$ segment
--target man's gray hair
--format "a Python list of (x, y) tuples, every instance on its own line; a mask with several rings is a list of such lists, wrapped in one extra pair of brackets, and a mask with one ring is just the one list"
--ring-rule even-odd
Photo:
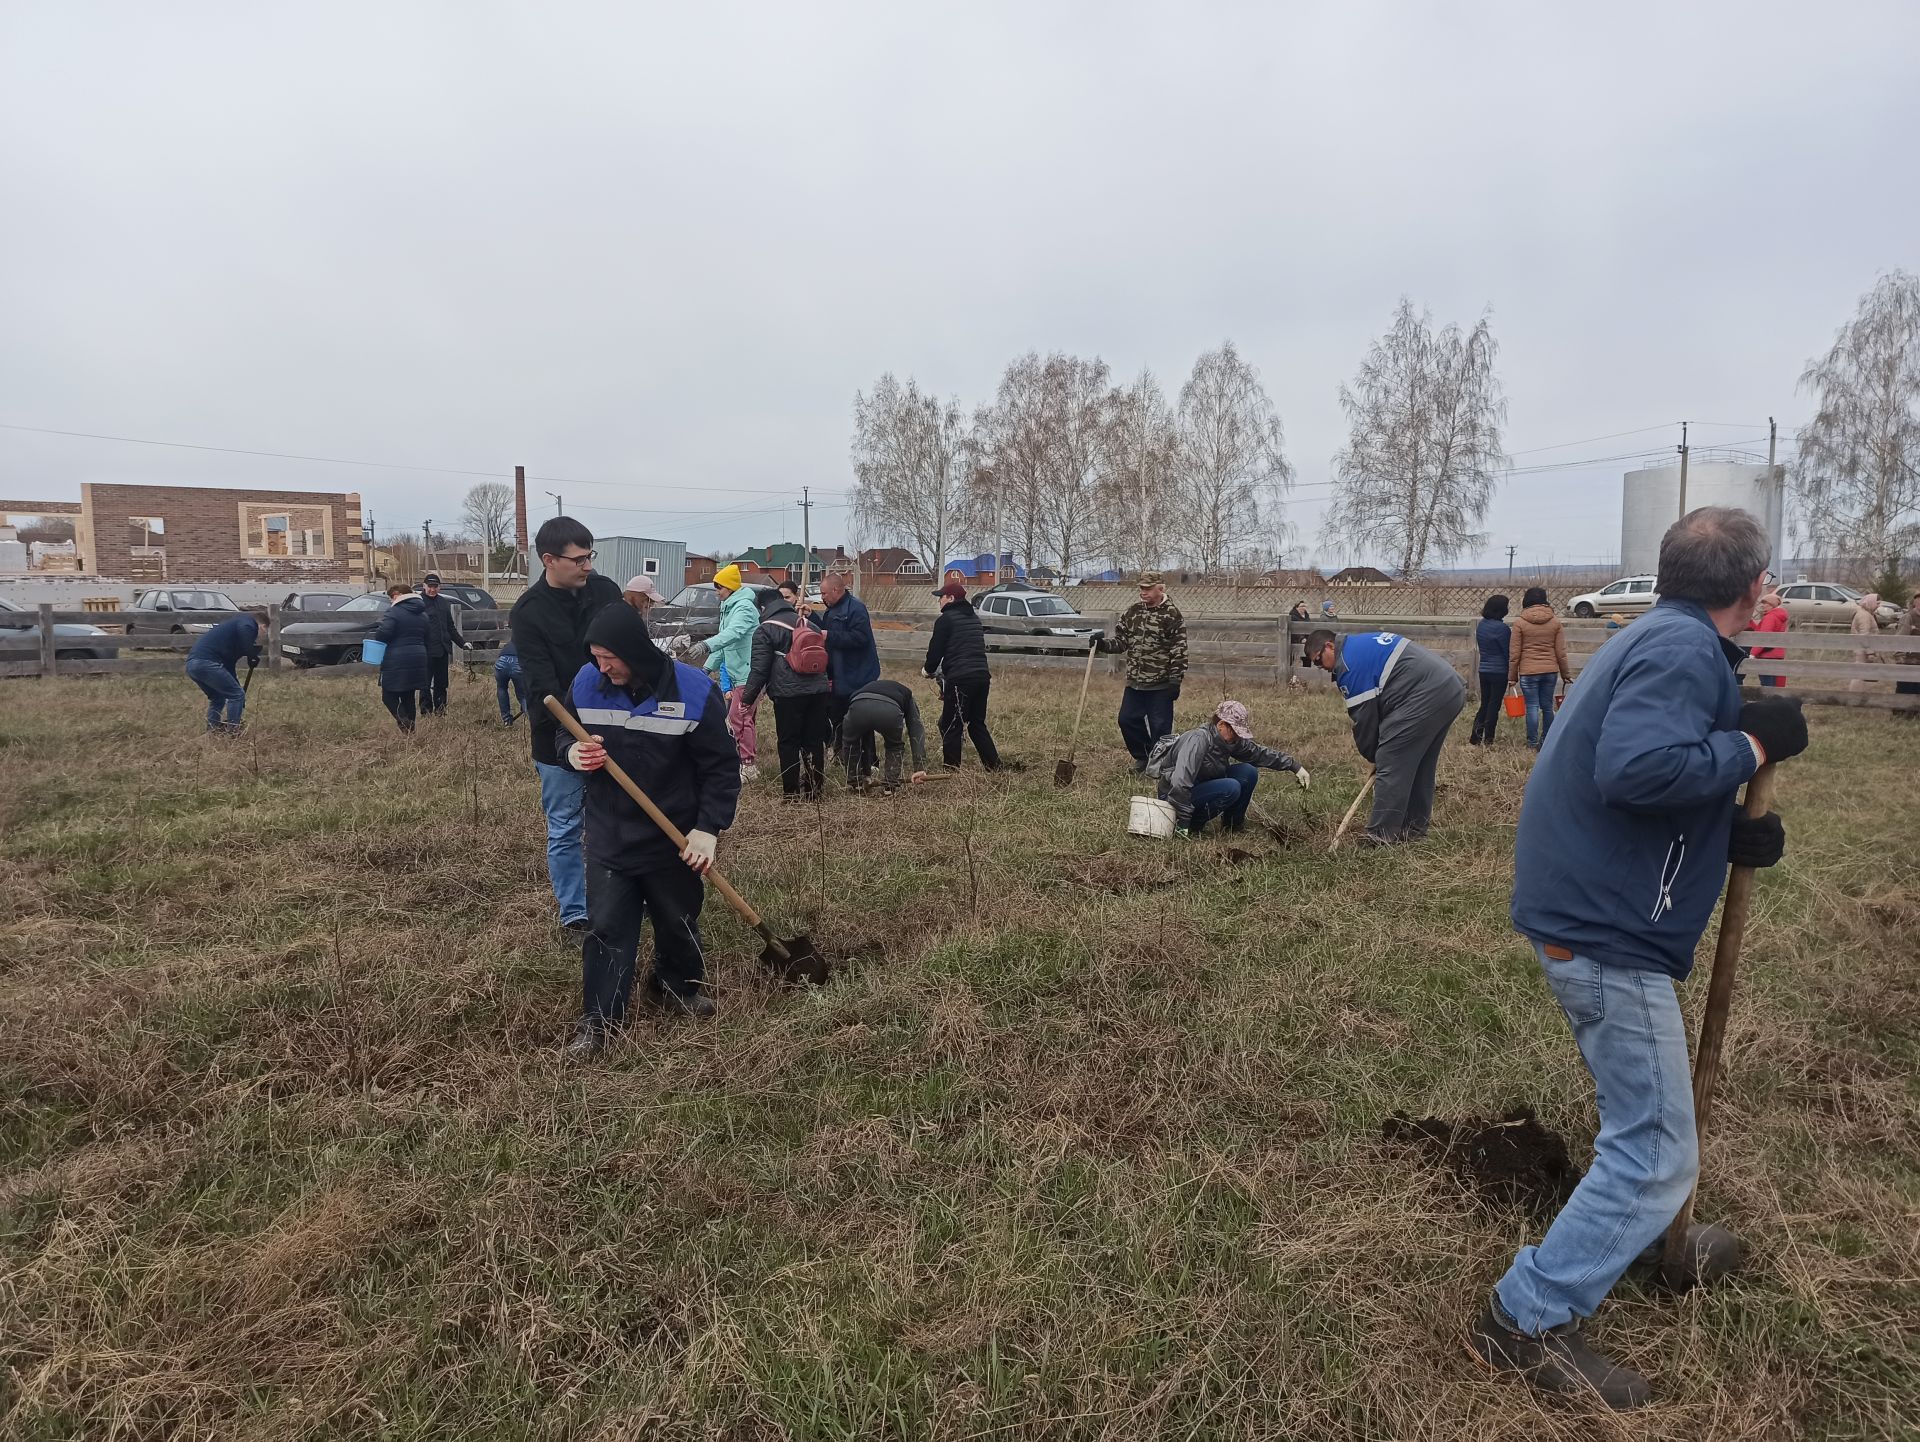
[(1657, 590), (1661, 598), (1688, 599), (1710, 609), (1722, 608), (1742, 599), (1767, 567), (1772, 549), (1767, 535), (1754, 515), (1740, 508), (1714, 506), (1692, 510), (1666, 531), (1659, 550)]

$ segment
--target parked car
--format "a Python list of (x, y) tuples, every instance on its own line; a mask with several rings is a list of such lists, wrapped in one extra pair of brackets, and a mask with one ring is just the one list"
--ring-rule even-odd
[(1027, 588), (996, 588), (976, 599), (975, 607), (984, 630), (988, 633), (1072, 637), (1084, 642), (1103, 634), (1103, 629), (1077, 611), (1067, 600), (1053, 593)]
[[(697, 663), (705, 656), (705, 642), (717, 633), (722, 600), (720, 590), (710, 581), (686, 586), (667, 601), (653, 607), (648, 616), (648, 629), (658, 646), (683, 655)], [(761, 605), (776, 588), (756, 585), (751, 587)]]
[[(1837, 583), (1798, 581), (1778, 588), (1789, 617), (1795, 624), (1813, 624), (1828, 623), (1842, 628), (1850, 624), (1859, 600), (1864, 593), (1853, 587)], [(1901, 619), (1902, 609), (1883, 600), (1876, 610), (1876, 620), (1881, 627), (1890, 627)]]
[(350, 592), (308, 592), (304, 593), (289, 593), (280, 604), (283, 612), (317, 613), (337, 610), (353, 598)]
[[(118, 651), (118, 641), (97, 625), (79, 623), (54, 623), (56, 658), (62, 660), (114, 659)], [(7, 599), (0, 597), (0, 632), (10, 653), (29, 645), (38, 650), (40, 618), (34, 610), (22, 607)], [(36, 659), (24, 654), (10, 654), (1, 659), (17, 661)]]
[(281, 628), (281, 652), (299, 668), (355, 662), (360, 659), (360, 645), (376, 628), (382, 615), (393, 604), (385, 594), (373, 593), (352, 598), (320, 618), (284, 623)]
[[(443, 582), (440, 587), (440, 594), (448, 597), (471, 609), (489, 611), (501, 609), (490, 593), (476, 586)], [(414, 590), (418, 593), (424, 593), (424, 586), (416, 583)]]
[(1648, 575), (1619, 579), (1597, 591), (1574, 596), (1566, 604), (1567, 613), (1577, 617), (1590, 618), (1600, 614), (1643, 611), (1653, 606), (1659, 599), (1655, 586), (1657, 578)]
[(209, 630), (216, 623), (209, 621), (182, 621), (177, 614), (184, 612), (236, 612), (241, 609), (225, 592), (204, 589), (162, 588), (142, 591), (125, 614), (128, 634), (153, 633), (197, 633)]

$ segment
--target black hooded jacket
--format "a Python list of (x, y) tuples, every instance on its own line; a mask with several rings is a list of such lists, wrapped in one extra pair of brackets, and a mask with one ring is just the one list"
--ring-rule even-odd
[(542, 702), (549, 693), (565, 701), (576, 673), (588, 658), (585, 635), (592, 617), (609, 604), (623, 604), (618, 583), (596, 573), (579, 589), (554, 588), (540, 575), (515, 602), (510, 613), (511, 634), (528, 688), (527, 709), (534, 763), (561, 766), (556, 740), (560, 730)]
[[(654, 645), (638, 612), (623, 604), (605, 607), (587, 627), (586, 644), (610, 650), (633, 670), (631, 682), (616, 687), (591, 661), (574, 676), (567, 706), (590, 734), (602, 737), (608, 754), (682, 833), (698, 829), (716, 834), (733, 824), (740, 787), (740, 763), (717, 685), (699, 668), (672, 661)], [(584, 808), (586, 852), (592, 863), (629, 874), (678, 863), (676, 847), (604, 768), (587, 773)], [(562, 764), (573, 765), (572, 740), (567, 738)]]
[(935, 623), (923, 670), (930, 676), (943, 673), (948, 681), (974, 683), (991, 679), (984, 629), (972, 604), (967, 599), (949, 601), (942, 609)]

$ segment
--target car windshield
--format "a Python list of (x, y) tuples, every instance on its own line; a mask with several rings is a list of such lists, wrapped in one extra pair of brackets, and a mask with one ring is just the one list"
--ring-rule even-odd
[(1852, 587), (1834, 583), (1830, 588), (1837, 593), (1844, 599), (1848, 601), (1858, 601), (1864, 593)]
[(685, 588), (674, 596), (669, 604), (677, 607), (698, 608), (715, 604), (718, 598), (717, 590), (713, 587), (694, 585)]
[(300, 608), (315, 611), (339, 609), (349, 600), (346, 596), (337, 594), (317, 593), (310, 593), (301, 597)]
[(224, 594), (204, 591), (174, 593), (175, 609), (206, 611), (237, 610), (237, 606)]
[(388, 597), (381, 595), (364, 595), (347, 602), (338, 608), (341, 612), (382, 612), (389, 608), (391, 603)]
[(1030, 616), (1073, 616), (1077, 614), (1070, 605), (1058, 597), (1046, 596), (1028, 597), (1028, 611)]

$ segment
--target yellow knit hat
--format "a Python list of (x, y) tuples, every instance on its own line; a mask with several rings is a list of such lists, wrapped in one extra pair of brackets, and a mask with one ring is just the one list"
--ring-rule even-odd
[(742, 576), (740, 568), (737, 563), (730, 563), (717, 571), (713, 579), (716, 586), (722, 590), (730, 593), (738, 590), (742, 584)]

